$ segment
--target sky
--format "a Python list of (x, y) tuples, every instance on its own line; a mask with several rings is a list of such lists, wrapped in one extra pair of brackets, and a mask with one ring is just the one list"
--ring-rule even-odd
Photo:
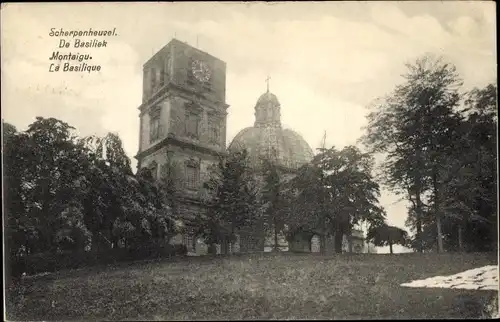
[[(266, 77), (270, 77), (270, 89), (280, 100), (283, 126), (299, 132), (314, 150), (319, 147), (326, 130), (326, 145), (340, 148), (355, 144), (363, 134), (369, 105), (377, 98), (389, 94), (402, 80), (406, 64), (427, 53), (438, 55), (456, 66), (464, 81), (464, 91), (496, 81), (496, 52), (495, 3), (488, 1), (355, 2), (217, 3), (52, 3), (1, 4), (1, 97), (3, 119), (23, 131), (38, 116), (58, 118), (75, 127), (79, 135), (118, 133), (135, 168), (139, 136), (138, 108), (142, 98), (142, 65), (174, 37), (219, 58), (227, 63), (226, 100), (229, 105), (227, 123), (227, 145), (241, 129), (253, 125), (255, 100), (266, 90)], [(117, 29), (118, 36), (108, 38), (107, 48), (69, 49), (74, 52), (89, 53), (93, 58), (92, 63), (102, 65), (100, 73), (49, 73), (49, 55), (58, 50), (59, 38), (48, 36), (51, 28), (68, 30)], [(387, 211), (389, 224), (404, 228), (407, 213), (406, 203), (383, 189), (380, 201)]]

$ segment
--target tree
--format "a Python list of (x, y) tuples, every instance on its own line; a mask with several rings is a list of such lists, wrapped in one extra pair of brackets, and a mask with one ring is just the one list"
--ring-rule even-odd
[(173, 189), (168, 180), (158, 182), (149, 174), (141, 172), (136, 175), (132, 173), (129, 160), (117, 135), (109, 134), (102, 138), (96, 137), (78, 138), (69, 124), (57, 119), (39, 117), (23, 132), (18, 132), (11, 124), (3, 123), (3, 143), (2, 152), (5, 168), (3, 180), (5, 191), (4, 197), (6, 243), (11, 264), (8, 269), (22, 274), (22, 268), (12, 268), (17, 264), (22, 263), (23, 257), (38, 253), (54, 253), (65, 251), (76, 253), (91, 249), (95, 251), (123, 246), (136, 248), (166, 243), (176, 233), (175, 218), (171, 210)]
[(287, 207), (284, 204), (284, 198), (282, 194), (281, 187), (280, 177), (276, 163), (264, 158), (263, 162), (264, 176), (264, 185), (262, 192), (261, 200), (266, 230), (272, 232), (274, 236), (274, 247), (276, 251), (279, 250), (278, 235), (283, 231), (284, 225), (283, 207)]
[(408, 241), (408, 236), (407, 232), (403, 229), (394, 226), (390, 226), (385, 223), (378, 226), (373, 226), (368, 230), (367, 237), (367, 241), (372, 242), (377, 246), (389, 246), (391, 255), (393, 253), (393, 244), (399, 244), (405, 246)]
[[(90, 236), (82, 221), (81, 212), (72, 210), (81, 195), (81, 190), (78, 184), (78, 179), (86, 174), (86, 158), (76, 142), (76, 137), (73, 133), (73, 128), (66, 123), (53, 118), (46, 118), (37, 117), (36, 121), (30, 125), (25, 133), (26, 137), (24, 151), (27, 155), (24, 159), (26, 168), (22, 177), (23, 191), (22, 198), (26, 198), (26, 215), (36, 222), (35, 228), (36, 243), (28, 245), (33, 252), (57, 250), (61, 241), (71, 240), (75, 230), (79, 230), (85, 236)], [(88, 240), (77, 244), (75, 239), (75, 246), (81, 249), (87, 244)], [(70, 235), (64, 234), (71, 231)]]
[(321, 157), (320, 165), (325, 175), (325, 179), (326, 187), (329, 191), (330, 209), (334, 210), (331, 221), (334, 226), (336, 251), (341, 253), (341, 242), (344, 234), (350, 235), (353, 226), (362, 222), (366, 222), (370, 225), (376, 225), (384, 219), (385, 215), (384, 211), (378, 204), (378, 199), (380, 195), (379, 186), (372, 177), (373, 159), (369, 154), (363, 153), (357, 148), (353, 146), (347, 146), (342, 151), (337, 151), (333, 148), (326, 151), (319, 156)]
[(329, 227), (329, 221), (330, 217), (326, 212), (327, 191), (325, 188), (323, 174), (320, 168), (313, 163), (304, 165), (300, 168), (296, 176), (286, 184), (283, 195), (284, 199), (289, 201), (295, 205), (290, 210), (287, 220), (287, 224), (289, 227), (289, 239), (297, 230), (308, 231), (315, 231), (320, 234), (321, 238), (320, 242), (321, 244), (320, 251), (325, 252), (325, 236), (331, 233), (331, 227)]
[(30, 152), (26, 149), (28, 137), (22, 133), (18, 132), (14, 126), (2, 120), (2, 135), (3, 143), (2, 147), (3, 173), (2, 179), (3, 183), (4, 227), (5, 255), (6, 264), (5, 266), (6, 272), (5, 276), (9, 285), (11, 276), (20, 275), (20, 270), (17, 266), (19, 257), (28, 251), (28, 246), (35, 235), (35, 228), (36, 222), (26, 214), (27, 204), (24, 182), (27, 166), (27, 158)]
[(116, 247), (126, 230), (130, 234), (136, 227), (124, 219), (128, 213), (135, 210), (140, 211), (138, 200), (134, 194), (138, 189), (139, 183), (132, 174), (129, 162), (123, 149), (120, 138), (113, 134), (109, 134), (102, 138), (96, 136), (84, 137), (79, 143), (87, 154), (89, 162), (87, 174), (81, 178), (81, 185), (87, 189), (82, 201), (84, 206), (86, 224), (92, 232), (92, 248), (96, 250)]
[(137, 177), (139, 187), (138, 196), (143, 198), (139, 198), (141, 205), (145, 210), (141, 215), (141, 225), (143, 228), (140, 245), (148, 244), (161, 245), (169, 242), (170, 238), (177, 233), (177, 228), (175, 223), (177, 219), (173, 211), (174, 202), (172, 196), (174, 187), (170, 187), (171, 175), (171, 170), (164, 169), (164, 176), (157, 180), (155, 180), (149, 171), (141, 172)]
[[(433, 208), (433, 214), (436, 220), (438, 250), (443, 251), (441, 224), (444, 215), (443, 206), (443, 192), (449, 179), (447, 175), (453, 173), (456, 169), (449, 169), (447, 162), (456, 151), (454, 143), (459, 134), (458, 130), (461, 118), (457, 111), (460, 100), (459, 88), (462, 84), (455, 67), (431, 56), (424, 56), (412, 64), (407, 64), (408, 71), (404, 76), (405, 82), (397, 87), (390, 95), (376, 103), (375, 110), (368, 115), (369, 124), (363, 142), (369, 147), (371, 152), (385, 154), (385, 163), (382, 167), (383, 181), (387, 187), (398, 194), (402, 194), (413, 203), (417, 239), (422, 237), (422, 222), (424, 199), (428, 199)], [(422, 240), (418, 240), (417, 249), (422, 252)]]
[(296, 178), (291, 181), (292, 189), (296, 191), (297, 206), (295, 216), (295, 226), (301, 226), (312, 227), (323, 232), (322, 249), (325, 245), (324, 236), (329, 235), (335, 235), (335, 251), (338, 253), (342, 252), (342, 239), (345, 234), (349, 235), (354, 225), (365, 222), (371, 225), (377, 225), (382, 222), (385, 216), (383, 209), (378, 205), (379, 187), (372, 177), (373, 158), (369, 154), (363, 153), (353, 146), (349, 146), (339, 151), (333, 147), (329, 149), (321, 149), (320, 153), (316, 155), (311, 164), (301, 168)]
[(122, 142), (117, 135), (111, 133), (102, 138), (93, 136), (85, 138), (80, 142), (86, 147), (91, 165), (88, 175), (84, 180), (88, 188), (84, 203), (86, 211), (86, 223), (93, 233), (94, 246), (98, 249), (116, 247), (121, 241), (127, 247), (141, 247), (153, 244), (157, 245), (167, 242), (176, 233), (175, 224), (175, 217), (172, 210), (175, 190), (175, 186), (172, 179), (170, 164), (163, 165), (160, 179), (156, 180), (148, 169), (144, 168), (139, 170), (135, 177), (132, 173), (129, 160), (123, 148)]
[[(449, 149), (447, 154), (441, 155), (446, 158), (445, 167), (442, 167), (442, 207), (441, 233), (443, 240), (443, 249), (449, 251), (488, 251), (496, 248), (497, 233), (495, 228), (497, 223), (496, 204), (496, 188), (497, 184), (496, 175), (496, 126), (497, 122), (496, 107), (496, 85), (489, 85), (482, 89), (475, 89), (465, 96), (464, 108), (460, 110), (460, 120), (455, 125), (453, 131), (456, 135), (448, 137), (453, 141), (454, 149)], [(424, 205), (424, 216), (422, 221), (426, 238), (437, 239), (436, 221), (431, 197), (429, 203)], [(410, 226), (414, 225), (414, 214), (410, 211), (408, 221)], [(431, 249), (432, 245), (424, 242), (424, 249)]]
[(212, 171), (209, 180), (204, 184), (207, 189), (213, 192), (213, 197), (207, 201), (209, 209), (206, 217), (200, 220), (201, 232), (208, 244), (222, 243), (228, 240), (234, 240), (236, 231), (245, 227), (250, 226), (261, 219), (257, 217), (257, 193), (256, 184), (249, 167), (248, 153), (244, 150), (229, 153), (226, 157), (221, 157), (218, 164)]
[(496, 212), (497, 206), (496, 192), (497, 180), (496, 164), (497, 160), (496, 137), (497, 116), (496, 103), (496, 85), (491, 84), (482, 89), (474, 89), (466, 96), (465, 105), (461, 112), (463, 118), (460, 129), (460, 135), (455, 139), (456, 153), (447, 163), (454, 165), (459, 170), (449, 175), (450, 179), (445, 187), (443, 195), (444, 209), (450, 218), (448, 225), (454, 231), (446, 232), (452, 240), (451, 247), (462, 251), (466, 249), (476, 250), (491, 250), (496, 243), (496, 230), (497, 216)]

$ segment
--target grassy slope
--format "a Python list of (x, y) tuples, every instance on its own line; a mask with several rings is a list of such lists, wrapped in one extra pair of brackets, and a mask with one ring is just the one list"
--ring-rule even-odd
[(48, 320), (89, 319), (138, 320), (249, 319), (348, 318), (352, 319), (389, 318), (423, 318), (480, 317), (483, 303), (489, 301), (495, 292), (462, 290), (405, 288), (398, 286), (404, 282), (439, 275), (449, 275), (473, 268), (497, 263), (496, 256), (481, 254), (414, 254), (382, 255), (367, 254), (334, 256), (325, 257), (308, 254), (264, 255), (257, 254), (228, 258), (191, 258), (169, 263), (154, 262), (66, 271), (44, 276), (25, 278), (23, 284), (24, 299), (19, 291), (8, 294), (7, 320)]

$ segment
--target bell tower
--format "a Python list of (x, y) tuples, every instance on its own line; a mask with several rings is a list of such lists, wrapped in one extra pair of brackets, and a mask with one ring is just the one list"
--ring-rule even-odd
[(226, 87), (226, 63), (211, 55), (176, 39), (172, 39), (169, 43), (150, 58), (143, 66), (143, 91), (142, 103), (139, 107), (140, 130), (139, 137), (139, 150), (136, 156), (139, 169), (149, 167), (156, 178), (161, 178), (165, 173), (166, 167), (170, 167), (178, 179), (176, 189), (178, 193), (180, 214), (188, 221), (204, 211), (200, 201), (207, 194), (202, 185), (208, 178), (210, 166), (218, 161), (218, 156), (226, 152), (226, 119), (228, 106), (225, 101)]

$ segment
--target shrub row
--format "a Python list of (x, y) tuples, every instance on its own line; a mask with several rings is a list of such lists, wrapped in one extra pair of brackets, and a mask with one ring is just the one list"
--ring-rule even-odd
[(45, 253), (16, 257), (12, 257), (9, 265), (11, 277), (19, 277), (25, 272), (27, 276), (45, 272), (53, 272), (65, 269), (73, 269), (92, 266), (113, 264), (123, 262), (141, 260), (168, 258), (175, 256), (182, 256), (187, 254), (187, 249), (185, 245), (166, 245), (162, 246), (155, 246), (136, 248), (120, 248), (97, 252), (93, 251), (87, 252), (80, 251), (76, 252), (50, 253)]

